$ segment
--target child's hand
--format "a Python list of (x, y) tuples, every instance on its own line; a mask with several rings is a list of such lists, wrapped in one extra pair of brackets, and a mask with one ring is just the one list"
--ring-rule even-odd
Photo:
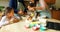
[(31, 15), (30, 18), (29, 16), (27, 20), (32, 20), (32, 19)]
[(33, 8), (29, 8), (30, 11), (35, 11), (35, 9)]
[(19, 19), (15, 18), (14, 17), (13, 23), (15, 23), (19, 22)]

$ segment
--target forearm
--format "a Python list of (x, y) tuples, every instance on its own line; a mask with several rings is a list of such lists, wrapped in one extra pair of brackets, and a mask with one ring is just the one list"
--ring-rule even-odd
[(35, 7), (36, 10), (43, 10), (43, 8), (41, 7)]
[(36, 10), (34, 8), (36, 7), (32, 7), (28, 6), (28, 10), (32, 11)]

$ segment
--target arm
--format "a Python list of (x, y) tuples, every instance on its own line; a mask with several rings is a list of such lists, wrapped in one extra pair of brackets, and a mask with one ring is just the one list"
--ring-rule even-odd
[(42, 5), (40, 7), (36, 7), (36, 9), (41, 10), (45, 9), (47, 6), (47, 5), (44, 0), (40, 0), (39, 3)]
[(27, 6), (28, 10), (32, 10), (33, 12), (35, 10), (34, 7), (32, 7), (28, 6), (28, 8)]

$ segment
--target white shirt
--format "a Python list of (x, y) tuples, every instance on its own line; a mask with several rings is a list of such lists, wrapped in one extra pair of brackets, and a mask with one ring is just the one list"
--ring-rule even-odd
[[(3, 16), (0, 22), (0, 27), (2, 27), (4, 25), (9, 24), (9, 22), (6, 18), (6, 16)], [(12, 18), (10, 21), (12, 21), (14, 19)]]

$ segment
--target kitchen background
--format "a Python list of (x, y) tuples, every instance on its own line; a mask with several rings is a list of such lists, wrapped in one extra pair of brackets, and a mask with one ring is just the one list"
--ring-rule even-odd
[[(49, 5), (50, 6), (50, 8), (54, 8), (51, 11), (52, 18), (60, 20), (60, 0), (45, 0), (48, 4), (51, 4)], [(9, 0), (0, 0), (0, 6), (5, 6), (6, 7), (9, 6)], [(26, 3), (28, 3), (29, 0), (25, 0)], [(51, 5), (52, 4), (52, 5)]]

